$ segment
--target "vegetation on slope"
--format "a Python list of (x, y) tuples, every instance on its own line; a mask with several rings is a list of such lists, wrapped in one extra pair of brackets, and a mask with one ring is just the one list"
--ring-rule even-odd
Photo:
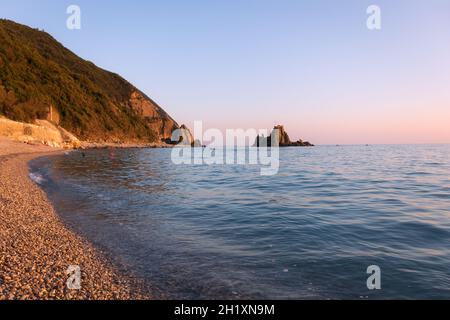
[[(130, 95), (138, 90), (118, 75), (96, 67), (93, 63), (83, 60), (64, 47), (48, 34), (7, 20), (0, 20), (0, 114), (17, 121), (29, 122), (46, 117), (51, 105), (59, 112), (61, 126), (84, 140), (97, 141), (141, 141), (152, 142), (162, 137), (149, 124), (149, 120), (138, 113), (130, 104)], [(171, 119), (168, 115), (146, 96), (141, 94), (156, 107), (158, 117)]]

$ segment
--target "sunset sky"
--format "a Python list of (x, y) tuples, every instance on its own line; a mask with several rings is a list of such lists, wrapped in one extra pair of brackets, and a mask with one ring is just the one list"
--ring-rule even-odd
[[(154, 99), (179, 122), (192, 126), (193, 120), (203, 120), (206, 127), (225, 128), (271, 128), (277, 124), (284, 124), (292, 139), (304, 138), (318, 144), (395, 143), (450, 143), (450, 0), (382, 0), (302, 1), (298, 0), (158, 1), (129, 0), (123, 1), (0, 0), (0, 17), (46, 30), (76, 54), (104, 68), (120, 74)], [(71, 4), (78, 4), (82, 11), (82, 30), (66, 29), (66, 8)], [(371, 3), (381, 7), (382, 31), (371, 31), (366, 28), (367, 8)]]

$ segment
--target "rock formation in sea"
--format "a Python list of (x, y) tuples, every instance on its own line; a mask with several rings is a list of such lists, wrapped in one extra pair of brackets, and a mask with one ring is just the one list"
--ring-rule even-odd
[(181, 146), (199, 147), (203, 147), (202, 146), (201, 142), (197, 139), (196, 140), (191, 132), (191, 131), (185, 124), (181, 125), (178, 132), (179, 136), (177, 141), (167, 140), (166, 143), (169, 144)]
[(272, 146), (272, 138), (277, 142), (279, 147), (310, 147), (315, 146), (307, 141), (300, 140), (292, 142), (288, 134), (285, 130), (283, 125), (278, 125), (274, 127), (270, 137), (258, 136), (256, 139), (254, 146), (259, 147), (267, 146), (268, 147)]

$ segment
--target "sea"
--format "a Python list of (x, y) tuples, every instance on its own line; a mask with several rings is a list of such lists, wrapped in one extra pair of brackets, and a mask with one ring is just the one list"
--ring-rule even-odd
[[(318, 146), (310, 148), (282, 148), (279, 152), (279, 168), (277, 174), (264, 176), (257, 164), (174, 164), (171, 149), (113, 149), (74, 151), (59, 155), (36, 159), (30, 163), (31, 178), (43, 188), (63, 222), (71, 229), (87, 239), (110, 259), (122, 272), (129, 272), (144, 280), (155, 296), (165, 299), (450, 299), (450, 145), (348, 145), (344, 146)], [(237, 153), (246, 151), (236, 147)]]

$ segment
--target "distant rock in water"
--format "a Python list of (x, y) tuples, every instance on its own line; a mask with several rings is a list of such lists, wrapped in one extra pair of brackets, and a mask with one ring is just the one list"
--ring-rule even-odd
[(307, 141), (299, 140), (295, 142), (291, 141), (289, 136), (282, 125), (277, 125), (279, 126), (275, 126), (270, 137), (258, 136), (256, 139), (254, 146), (257, 147), (263, 147), (267, 146), (268, 147), (272, 146), (272, 138), (278, 142), (279, 147), (310, 147), (315, 146)]
[(182, 146), (189, 147), (187, 146), (196, 147), (202, 147), (202, 146), (201, 142), (197, 139), (195, 139), (189, 128), (185, 125), (184, 124), (180, 126), (178, 133), (178, 138), (176, 135), (175, 137), (176, 141), (170, 140), (172, 139), (167, 139), (166, 142), (168, 144)]
[(190, 130), (187, 126), (183, 124), (180, 128), (182, 131), (181, 137), (180, 138), (180, 142), (184, 142), (185, 145), (192, 145), (194, 142), (194, 138)]

